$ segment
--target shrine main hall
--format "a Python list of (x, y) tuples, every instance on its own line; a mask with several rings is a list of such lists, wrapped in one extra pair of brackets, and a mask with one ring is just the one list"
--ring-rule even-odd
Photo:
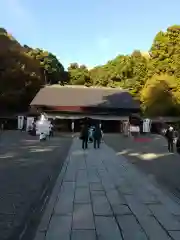
[(40, 90), (32, 101), (30, 107), (32, 114), (36, 114), (45, 113), (48, 118), (52, 120), (55, 126), (56, 130), (61, 131), (72, 131), (72, 127), (73, 125), (73, 131), (79, 132), (83, 123), (85, 119), (89, 121), (87, 122), (92, 125), (95, 124), (100, 123), (104, 132), (120, 132), (122, 129), (123, 122), (128, 121), (130, 116), (134, 115), (139, 114), (140, 110), (140, 106), (139, 102), (135, 101), (129, 92), (123, 89), (118, 88), (96, 87), (90, 87), (75, 85), (67, 85), (63, 86), (59, 85), (52, 85), (50, 86), (46, 86), (41, 89)]

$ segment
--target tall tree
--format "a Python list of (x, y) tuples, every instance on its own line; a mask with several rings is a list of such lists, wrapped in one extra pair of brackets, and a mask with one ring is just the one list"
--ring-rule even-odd
[(166, 74), (164, 75), (154, 75), (152, 78), (148, 79), (141, 93), (141, 100), (143, 109), (146, 114), (150, 116), (161, 116), (168, 115), (170, 116), (175, 115), (180, 113), (179, 102), (180, 104), (180, 98), (179, 87), (176, 78), (172, 76)]
[(86, 66), (84, 65), (79, 66), (77, 63), (75, 63), (71, 64), (68, 68), (69, 80), (70, 84), (75, 85), (83, 85), (90, 86), (91, 84), (91, 79), (89, 75), (89, 72)]
[(156, 74), (166, 73), (170, 75), (175, 75), (176, 77), (180, 77), (180, 26), (172, 26), (168, 28), (166, 32), (164, 32), (160, 31), (156, 36), (152, 45), (150, 52), (152, 58), (151, 63), (149, 70), (150, 75)]
[(45, 84), (56, 84), (60, 83), (61, 84), (65, 84), (67, 81), (67, 79), (64, 79), (65, 73), (63, 65), (60, 63), (56, 56), (51, 53), (38, 48), (36, 49), (32, 49), (26, 46), (27, 51), (29, 55), (30, 56), (35, 59), (39, 61), (42, 71), (43, 76), (44, 74), (44, 78)]
[(35, 60), (28, 56), (25, 50), (17, 41), (17, 40), (3, 29), (0, 29), (0, 60), (1, 64), (0, 67), (0, 105), (1, 111), (19, 111), (27, 109), (30, 102), (42, 85), (42, 77), (39, 62)]

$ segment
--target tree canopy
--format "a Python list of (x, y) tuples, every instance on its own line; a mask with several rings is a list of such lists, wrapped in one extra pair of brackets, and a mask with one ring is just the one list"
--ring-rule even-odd
[(4, 29), (0, 29), (0, 63), (1, 61), (0, 68), (0, 105), (1, 109), (10, 111), (27, 108), (27, 105), (40, 88), (42, 85), (42, 78), (38, 62), (31, 59), (26, 53), (21, 45), (11, 36)]
[(154, 116), (159, 116), (157, 115), (164, 116), (162, 115), (170, 116), (174, 116), (178, 114), (180, 114), (179, 104), (180, 102), (180, 98), (179, 85), (174, 76), (170, 76), (166, 74), (162, 75), (154, 75), (146, 81), (146, 83), (141, 92), (141, 97), (142, 107), (144, 111), (147, 115)]
[(0, 100), (0, 104), (9, 108), (11, 107), (17, 109), (20, 102), (23, 102), (24, 107), (27, 106), (38, 90), (45, 84), (70, 84), (91, 86), (95, 85), (99, 86), (118, 87), (129, 90), (133, 97), (140, 100), (142, 107), (143, 113), (150, 116), (163, 115), (179, 115), (180, 93), (179, 94), (180, 86), (180, 26), (176, 25), (169, 27), (165, 32), (161, 31), (156, 35), (152, 44), (148, 52), (142, 52), (138, 50), (134, 50), (131, 55), (119, 55), (105, 64), (100, 66), (97, 66), (90, 70), (85, 65), (81, 65), (71, 62), (66, 72), (62, 64), (54, 54), (39, 48), (34, 49), (26, 45), (22, 46), (4, 29), (0, 27), (0, 56), (1, 61)]
[(28, 55), (34, 59), (39, 61), (42, 72), (43, 76), (44, 74), (44, 79), (46, 84), (56, 84), (61, 83), (59, 84), (63, 84), (67, 81), (64, 78), (64, 68), (62, 64), (59, 61), (56, 56), (51, 53), (38, 48), (34, 49), (33, 49), (29, 47), (25, 46), (27, 51)]
[(73, 63), (68, 67), (69, 79), (69, 83), (73, 85), (84, 85), (89, 86), (91, 85), (89, 72), (86, 66), (84, 65), (80, 65), (79, 67), (78, 63)]

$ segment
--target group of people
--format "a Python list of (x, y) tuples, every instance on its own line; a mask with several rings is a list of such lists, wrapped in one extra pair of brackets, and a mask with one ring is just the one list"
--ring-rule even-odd
[[(47, 128), (42, 130), (39, 132), (39, 139), (40, 141), (44, 141), (48, 138), (47, 137), (51, 138), (49, 137), (53, 137), (54, 133), (54, 128), (52, 123), (50, 123), (49, 126), (45, 127)], [(37, 136), (36, 135), (37, 128), (35, 120), (32, 124), (33, 125), (30, 125), (28, 129), (28, 133), (33, 136)]]
[(88, 142), (93, 142), (95, 150), (97, 148), (100, 148), (100, 144), (102, 139), (102, 132), (101, 128), (97, 125), (98, 126), (90, 127), (89, 129), (88, 125), (85, 124), (82, 129), (80, 134), (80, 138), (82, 141), (82, 147), (83, 149), (87, 149), (88, 147)]
[(167, 140), (168, 144), (168, 151), (170, 152), (174, 152), (174, 145), (176, 146), (176, 150), (180, 155), (180, 134), (176, 134), (176, 130), (175, 132), (174, 129), (172, 126), (168, 126), (170, 127), (165, 131), (165, 136)]

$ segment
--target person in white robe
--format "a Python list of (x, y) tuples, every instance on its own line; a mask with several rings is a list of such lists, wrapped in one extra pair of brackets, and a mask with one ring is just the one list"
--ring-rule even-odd
[(46, 134), (43, 132), (41, 132), (39, 136), (39, 140), (42, 141), (46, 140)]

